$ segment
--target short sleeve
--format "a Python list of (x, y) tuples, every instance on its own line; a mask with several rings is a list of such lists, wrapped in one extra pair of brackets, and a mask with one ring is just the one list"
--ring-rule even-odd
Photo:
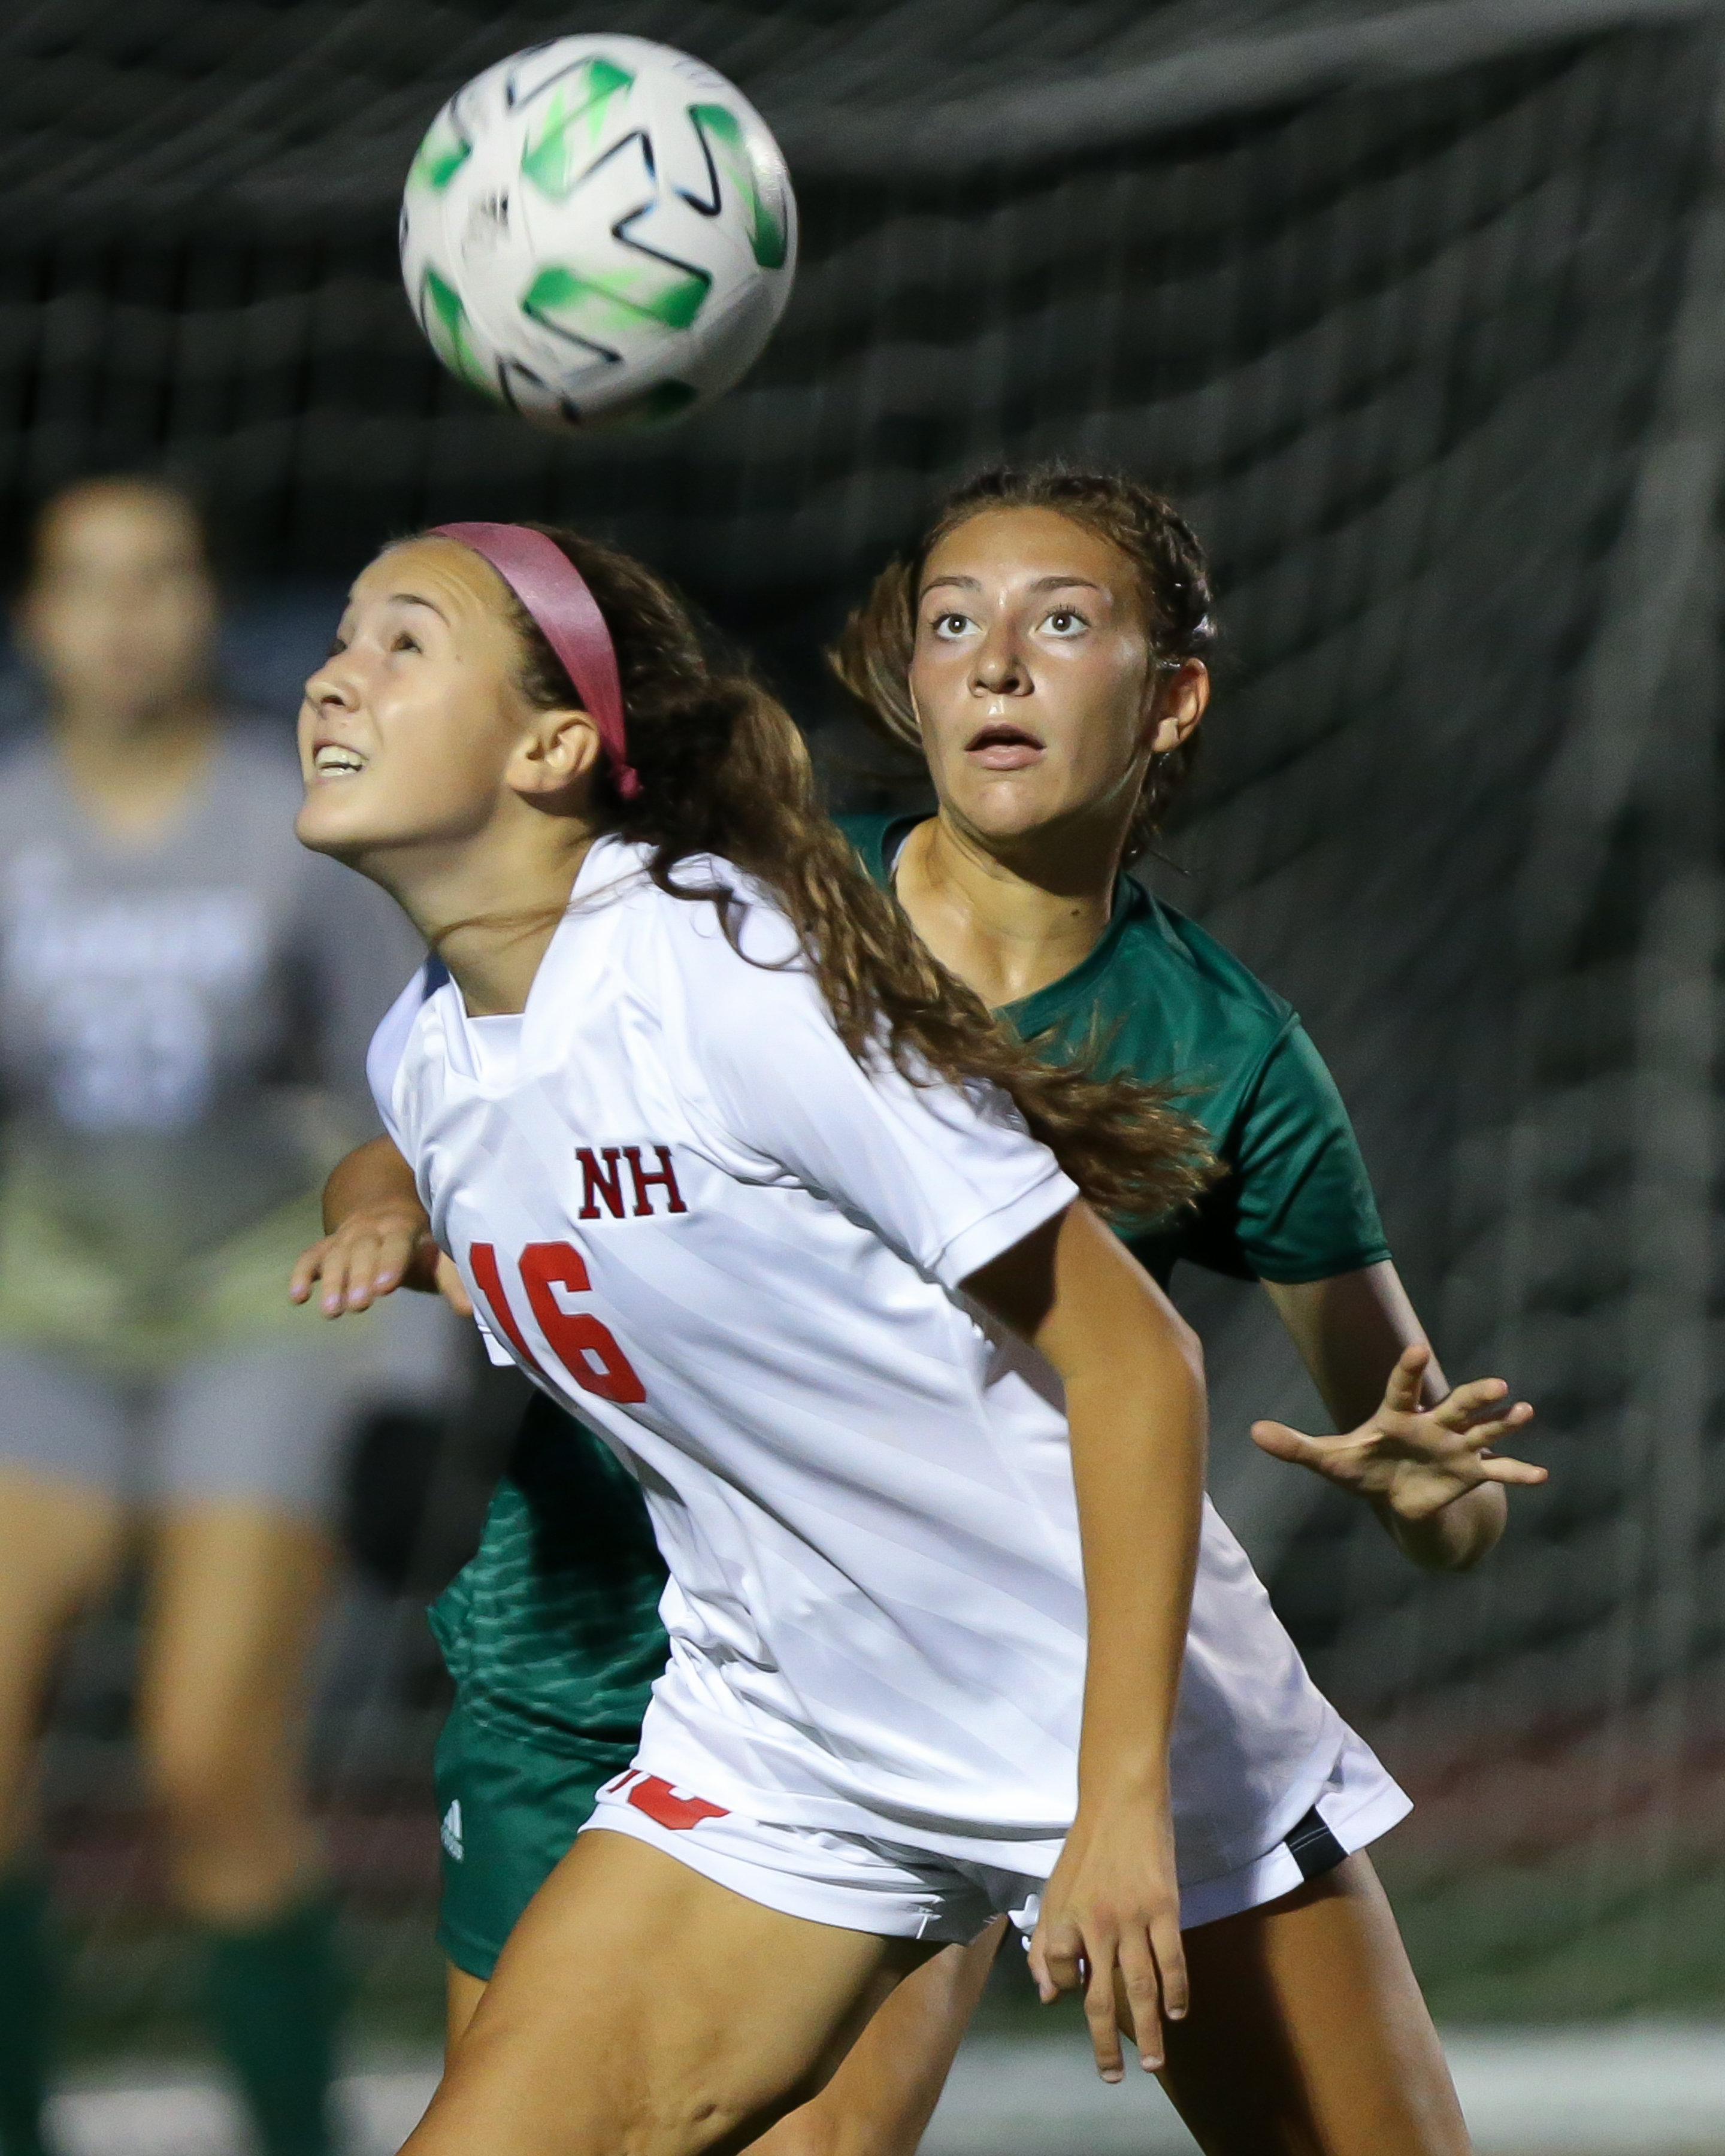
[(1243, 1270), (1262, 1280), (1287, 1286), (1327, 1278), (1383, 1261), (1389, 1254), (1367, 1170), (1343, 1102), (1328, 1070), (1298, 1020), (1290, 1020), (1267, 1056), (1226, 1147), (1230, 1173), (1222, 1186)]
[(992, 1086), (911, 1083), (881, 1056), (865, 1071), (839, 1039), (818, 986), (802, 963), (751, 963), (795, 951), (782, 917), (752, 908), (743, 957), (730, 947), (711, 911), (693, 932), (699, 957), (683, 969), (689, 1015), (691, 1061), (743, 1178), (800, 1183), (872, 1227), (886, 1244), (952, 1289), (1067, 1207), (1079, 1194), (1049, 1150), (1029, 1135), (1011, 1101)]

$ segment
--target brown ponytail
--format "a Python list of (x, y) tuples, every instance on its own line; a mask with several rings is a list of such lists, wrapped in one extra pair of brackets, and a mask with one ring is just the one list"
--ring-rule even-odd
[[(922, 752), (908, 685), (921, 586), (928, 557), (942, 538), (977, 515), (1000, 509), (1050, 509), (1109, 542), (1133, 562), (1138, 572), (1152, 651), (1165, 665), (1207, 656), (1216, 638), (1208, 567), (1202, 545), (1187, 521), (1166, 498), (1123, 475), (1048, 465), (1022, 470), (996, 468), (982, 472), (947, 495), (913, 552), (881, 572), (863, 605), (852, 613), (827, 660), (869, 726), (896, 747)], [(1127, 862), (1145, 853), (1189, 774), (1200, 736), (1194, 731), (1178, 747), (1153, 757), (1125, 843)]]
[[(794, 927), (842, 1040), (860, 1062), (882, 1050), (912, 1080), (998, 1085), (1097, 1209), (1111, 1215), (1155, 1218), (1198, 1194), (1213, 1172), (1201, 1134), (1156, 1091), (1127, 1078), (1097, 1080), (1080, 1069), (1045, 1065), (927, 952), (895, 901), (869, 879), (850, 844), (821, 809), (803, 739), (784, 708), (745, 675), (714, 666), (684, 606), (661, 580), (632, 558), (567, 529), (536, 526), (562, 548), (591, 588), (616, 645), (631, 760), (642, 781), (639, 796), (625, 803), (606, 776), (598, 779), (595, 805), (607, 829), (654, 849), (649, 873), (671, 896), (714, 901), (732, 934), (734, 901), (722, 888), (676, 880), (678, 865), (707, 853), (730, 861), (770, 889)], [(568, 705), (573, 690), (561, 663), (530, 616), (515, 608), (525, 693), (541, 709)]]

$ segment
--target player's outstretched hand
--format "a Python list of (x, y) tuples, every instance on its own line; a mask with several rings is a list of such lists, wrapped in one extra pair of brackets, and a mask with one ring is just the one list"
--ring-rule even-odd
[(373, 1301), (403, 1286), (441, 1293), (460, 1316), (471, 1317), (473, 1308), (454, 1267), (433, 1241), (428, 1216), (418, 1204), (391, 1200), (363, 1206), (349, 1214), (338, 1228), (303, 1252), (290, 1276), (290, 1299), (305, 1304), (321, 1281), (320, 1308), (328, 1319), (369, 1308)]
[(1131, 2025), (1142, 2067), (1155, 2071), (1163, 2063), (1162, 2022), (1184, 2018), (1188, 2005), (1188, 1982), (1181, 1937), (1171, 1815), (1166, 1801), (1081, 1804), (1042, 1901), (1029, 1956), (1029, 1969), (1045, 2005), (1063, 1992), (1081, 1990), (1099, 2072), (1106, 2082), (1118, 2082), (1123, 2073), (1121, 2035), (1122, 2019)]
[(1382, 1404), (1368, 1422), (1346, 1435), (1313, 1438), (1275, 1422), (1259, 1422), (1250, 1432), (1263, 1451), (1312, 1471), (1358, 1494), (1380, 1501), (1404, 1522), (1423, 1521), (1482, 1482), (1535, 1486), (1548, 1479), (1546, 1468), (1495, 1452), (1494, 1448), (1531, 1422), (1535, 1410), (1525, 1401), (1505, 1406), (1508, 1388), (1501, 1379), (1484, 1379), (1459, 1385), (1435, 1407), (1421, 1408), (1420, 1391), (1431, 1350), (1420, 1343), (1404, 1350), (1389, 1382)]

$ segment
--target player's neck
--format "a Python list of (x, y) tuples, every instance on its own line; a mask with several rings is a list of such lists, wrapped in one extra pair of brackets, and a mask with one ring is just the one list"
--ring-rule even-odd
[(443, 847), (419, 845), (392, 859), (388, 855), (354, 864), (392, 893), (451, 974), (470, 1017), (511, 1014), (523, 1011), (538, 969), (564, 916), (579, 869), (597, 834), (577, 824), (542, 822), (526, 844), (520, 829), (495, 829)]
[(901, 849), (896, 872), (896, 893), (919, 936), (935, 956), (993, 1008), (1018, 1001), (1063, 978), (1083, 963), (1106, 931), (1118, 870), (1120, 839), (1094, 832), (1034, 835), (1014, 848), (1006, 858), (942, 814), (915, 828)]
[(219, 741), (219, 724), (206, 696), (178, 697), (164, 706), (63, 705), (55, 711), (54, 731), (61, 762), (74, 794), (95, 821), (120, 838), (142, 842), (158, 837), (175, 823), (203, 778)]

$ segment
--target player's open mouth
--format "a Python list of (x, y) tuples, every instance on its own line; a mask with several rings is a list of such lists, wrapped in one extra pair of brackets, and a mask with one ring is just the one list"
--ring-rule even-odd
[(323, 778), (340, 778), (356, 775), (364, 768), (365, 759), (354, 750), (336, 744), (321, 744), (314, 751), (313, 767), (317, 775)]
[(991, 770), (1012, 770), (1021, 768), (1038, 759), (1044, 752), (1044, 744), (1027, 730), (1007, 721), (993, 721), (979, 729), (966, 744), (966, 753)]

